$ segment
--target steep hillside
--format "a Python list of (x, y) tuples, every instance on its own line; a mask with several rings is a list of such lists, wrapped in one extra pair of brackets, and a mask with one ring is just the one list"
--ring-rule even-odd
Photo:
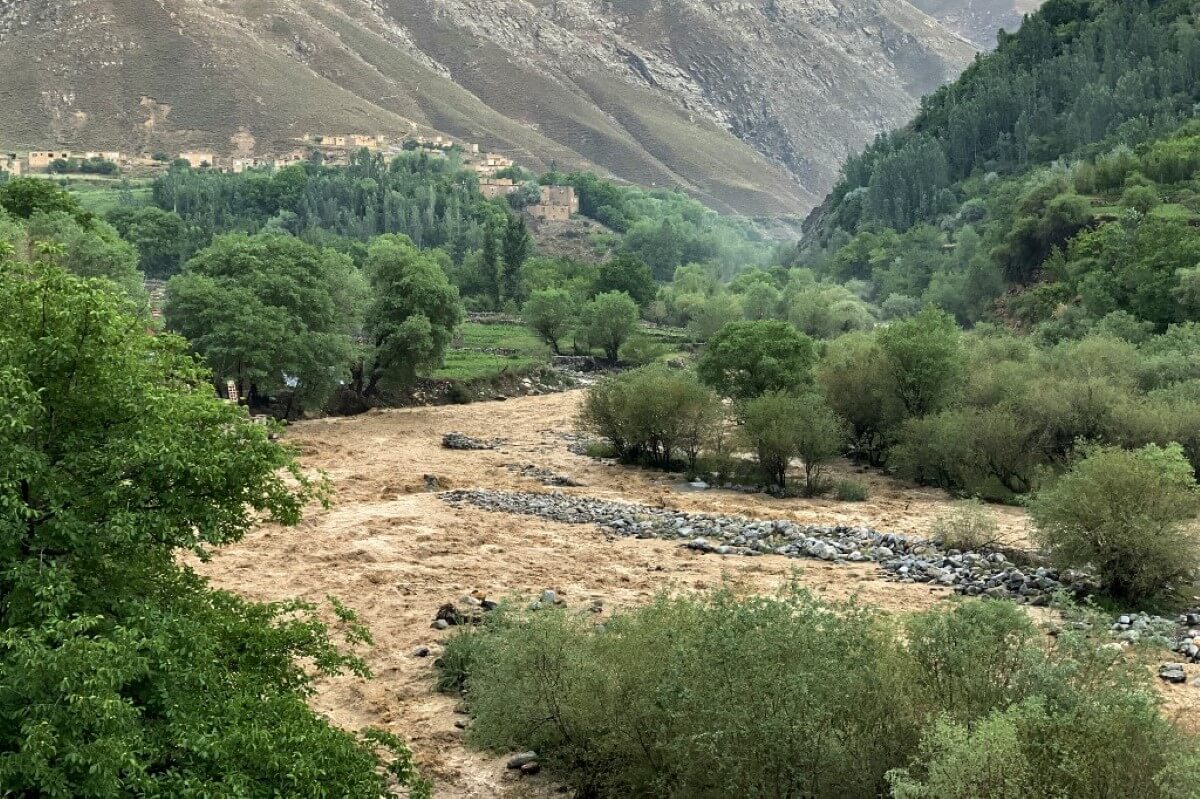
[(912, 0), (912, 4), (985, 50), (995, 47), (997, 32), (1002, 29), (1011, 32), (1019, 28), (1023, 15), (1035, 12), (1044, 0)]
[(846, 163), (844, 177), (820, 209), (809, 217), (796, 261), (831, 279), (856, 282), (863, 297), (898, 316), (929, 302), (955, 314), (963, 324), (992, 319), (1036, 328), (1051, 339), (1109, 328), (1131, 339), (1200, 319), (1195, 266), (1200, 248), (1200, 132), (1196, 118), (1200, 81), (1200, 17), (1190, 0), (1049, 0), (1015, 35), (1003, 35), (997, 51), (978, 60), (959, 80), (927, 97), (911, 125), (885, 136)]
[(231, 0), (0, 0), (0, 99), (11, 112), (0, 118), (0, 142), (9, 147), (110, 145), (151, 149), (203, 145), (226, 151), (279, 149), (304, 132), (435, 130), (481, 142), (533, 166), (593, 166), (644, 185), (680, 185), (717, 207), (765, 216), (806, 211), (833, 184), (840, 161), (880, 131), (905, 120), (916, 107), (916, 98), (957, 75), (974, 54), (973, 46), (903, 0), (761, 0), (733, 3), (710, 0)]

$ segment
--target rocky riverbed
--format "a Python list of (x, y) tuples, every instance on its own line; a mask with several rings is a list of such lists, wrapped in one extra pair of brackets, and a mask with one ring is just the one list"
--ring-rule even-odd
[(768, 554), (846, 563), (875, 562), (889, 579), (902, 582), (938, 584), (968, 596), (1002, 597), (1037, 606), (1048, 604), (1055, 595), (1085, 596), (1095, 588), (1095, 582), (1087, 573), (1041, 566), (1021, 568), (1001, 552), (966, 552), (942, 549), (933, 542), (885, 532), (864, 526), (825, 526), (805, 525), (782, 519), (768, 520), (681, 511), (574, 496), (559, 492), (537, 493), (473, 489), (447, 492), (439, 496), (455, 508), (467, 505), (490, 511), (533, 516), (557, 522), (596, 525), (608, 533), (620, 536), (676, 540), (689, 549), (722, 555), (756, 556)]

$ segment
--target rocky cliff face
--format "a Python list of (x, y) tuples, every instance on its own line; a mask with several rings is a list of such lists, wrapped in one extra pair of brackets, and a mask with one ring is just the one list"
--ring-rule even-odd
[(720, 208), (760, 215), (798, 214), (808, 209), (832, 184), (841, 160), (879, 131), (904, 123), (922, 94), (957, 75), (976, 51), (965, 39), (904, 0), (0, 0), (0, 96), (9, 112), (0, 119), (0, 143), (9, 147), (115, 145), (153, 149), (205, 145), (220, 151), (279, 149), (304, 132), (436, 130), (500, 150), (533, 167), (594, 167), (643, 185), (679, 185)]
[(1012, 32), (1018, 28), (1025, 14), (1034, 13), (1044, 0), (911, 0), (913, 5), (985, 50), (995, 48), (998, 31), (1002, 29)]

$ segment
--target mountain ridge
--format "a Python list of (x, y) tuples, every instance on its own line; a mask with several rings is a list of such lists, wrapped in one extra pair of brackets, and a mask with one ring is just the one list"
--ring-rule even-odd
[(282, 149), (311, 132), (440, 132), (506, 153), (532, 168), (594, 168), (643, 186), (680, 186), (718, 209), (768, 217), (805, 213), (833, 186), (841, 161), (879, 132), (906, 120), (923, 94), (957, 75), (976, 53), (971, 44), (904, 0), (527, 0), (0, 0), (0, 99), (29, 111), (0, 122), (0, 141), (10, 148), (117, 145), (130, 149), (205, 147), (232, 153)]

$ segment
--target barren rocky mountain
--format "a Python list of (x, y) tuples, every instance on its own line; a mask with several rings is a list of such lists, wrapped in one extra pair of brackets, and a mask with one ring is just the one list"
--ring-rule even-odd
[(0, 0), (0, 94), (10, 112), (0, 122), (0, 144), (17, 149), (51, 145), (164, 149), (204, 145), (222, 152), (280, 150), (305, 132), (376, 132), (439, 131), (508, 153), (533, 168), (591, 166), (644, 185), (680, 185), (717, 207), (762, 215), (794, 214), (809, 209), (832, 184), (841, 160), (877, 132), (905, 122), (921, 94), (954, 77), (975, 53), (975, 46), (905, 0)]
[(1018, 28), (1025, 14), (1034, 13), (1040, 6), (1043, 0), (912, 0), (913, 5), (941, 22), (947, 27), (963, 36), (985, 50), (995, 47), (998, 30), (1004, 29), (1011, 32)]

